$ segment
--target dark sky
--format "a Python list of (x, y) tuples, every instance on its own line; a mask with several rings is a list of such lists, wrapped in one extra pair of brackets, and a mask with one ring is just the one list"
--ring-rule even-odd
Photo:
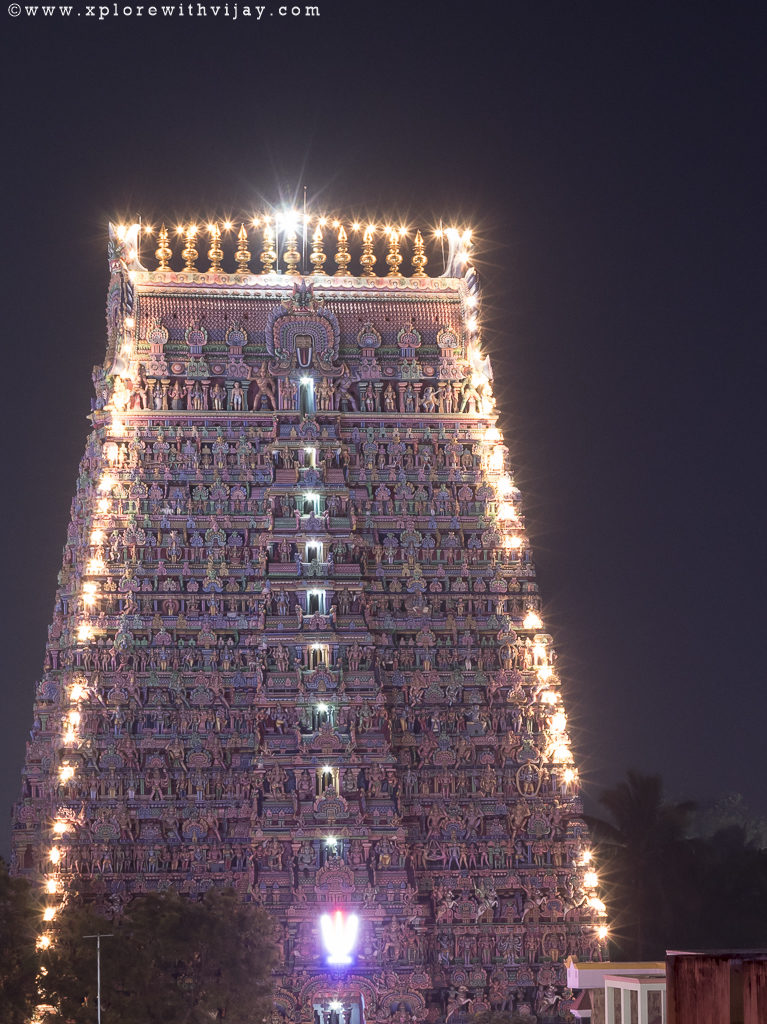
[(663, 774), (669, 796), (705, 799), (738, 790), (764, 814), (767, 702), (763, 665), (765, 548), (764, 355), (766, 20), (762, 4), (352, 2), (319, 0), (320, 18), (280, 18), (276, 4), (261, 18), (114, 16), (44, 17), (2, 12), (4, 99), (3, 423), (2, 586), (3, 713), (0, 719), (0, 852), (7, 852), (6, 810), (15, 798), (79, 460), (88, 430), (92, 365), (104, 359), (105, 222), (141, 213), (148, 220), (219, 216), (279, 201), (306, 184), (316, 207), (337, 211), (378, 210), (423, 226), (443, 217), (474, 225), (484, 286), (485, 343), (493, 360), (505, 431), (526, 503), (547, 617), (558, 643), (576, 749), (591, 793), (618, 781), (629, 767)]

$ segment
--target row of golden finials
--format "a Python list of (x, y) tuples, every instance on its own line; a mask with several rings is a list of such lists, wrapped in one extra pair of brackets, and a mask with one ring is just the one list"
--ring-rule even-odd
[[(268, 222), (263, 229), (263, 248), (259, 256), (263, 274), (279, 273), (275, 230)], [(300, 276), (299, 264), (303, 261), (298, 248), (298, 233), (289, 229), (284, 236), (284, 251), (282, 255), (286, 275)], [(195, 224), (179, 231), (185, 242), (181, 255), (185, 262), (183, 272), (195, 272), (199, 253), (196, 247), (199, 229)], [(404, 258), (400, 250), (401, 231), (393, 230), (388, 232), (388, 249), (385, 260), (388, 267), (387, 277), (404, 277), (400, 269)], [(313, 276), (328, 275), (325, 265), (328, 257), (324, 251), (322, 230), (319, 224), (312, 236), (309, 257)], [(362, 277), (384, 276), (375, 273), (374, 233), (370, 226), (364, 229), (360, 259)], [(343, 225), (338, 225), (337, 247), (333, 260), (337, 268), (332, 276), (353, 276), (348, 268), (352, 258), (347, 246), (348, 237)], [(221, 247), (221, 228), (217, 224), (207, 225), (211, 243), (207, 253), (210, 263), (207, 272), (221, 272), (224, 253)], [(248, 234), (243, 223), (238, 233), (238, 243), (234, 258), (237, 265), (236, 274), (245, 275), (253, 273), (249, 266), (252, 256), (248, 248)], [(423, 237), (419, 229), (414, 237), (411, 261), (413, 278), (426, 278), (425, 270), (428, 261)], [(174, 257), (169, 242), (169, 233), (164, 223), (158, 234), (158, 246), (155, 252), (158, 272), (170, 270), (169, 261)]]

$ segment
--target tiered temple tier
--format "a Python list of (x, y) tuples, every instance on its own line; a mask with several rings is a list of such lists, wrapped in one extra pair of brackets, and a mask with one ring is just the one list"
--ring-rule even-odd
[[(347, 1000), (349, 1024), (363, 997), (368, 1020), (387, 1020), (404, 1008), (419, 1020), (455, 1012), (445, 994), (467, 991), (477, 1007), (530, 1003), (543, 1019), (560, 1005), (564, 955), (596, 956), (595, 890), (583, 865), (585, 834), (551, 636), (545, 630), (518, 494), (508, 474), (489, 376), (470, 317), (473, 292), (464, 279), (386, 283), (337, 278), (330, 289), (280, 278), (269, 284), (196, 283), (177, 288), (173, 273), (129, 272), (125, 251), (112, 264), (108, 364), (97, 376), (93, 426), (79, 477), (16, 819), (15, 866), (65, 886), (77, 879), (98, 899), (120, 905), (134, 893), (171, 886), (191, 896), (225, 884), (273, 912), (282, 954), (276, 1005), (287, 1020), (311, 1021), (331, 997)], [(319, 916), (337, 908), (359, 915), (360, 933), (352, 964), (341, 970), (325, 963)]]

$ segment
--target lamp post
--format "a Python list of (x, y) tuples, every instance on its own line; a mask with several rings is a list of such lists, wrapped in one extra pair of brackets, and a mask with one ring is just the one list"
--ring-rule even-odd
[(83, 939), (91, 939), (95, 938), (97, 942), (96, 950), (97, 954), (97, 1023), (101, 1024), (101, 982), (100, 959), (100, 941), (102, 937), (113, 937), (113, 933), (96, 933), (98, 934), (84, 936)]

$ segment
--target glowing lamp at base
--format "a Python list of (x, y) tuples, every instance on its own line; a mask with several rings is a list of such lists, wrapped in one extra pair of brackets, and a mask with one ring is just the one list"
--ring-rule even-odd
[(327, 964), (332, 965), (349, 965), (352, 961), (352, 955), (357, 939), (359, 920), (357, 914), (348, 914), (341, 910), (335, 910), (332, 914), (324, 913), (320, 919), (321, 933), (324, 946), (328, 955)]

